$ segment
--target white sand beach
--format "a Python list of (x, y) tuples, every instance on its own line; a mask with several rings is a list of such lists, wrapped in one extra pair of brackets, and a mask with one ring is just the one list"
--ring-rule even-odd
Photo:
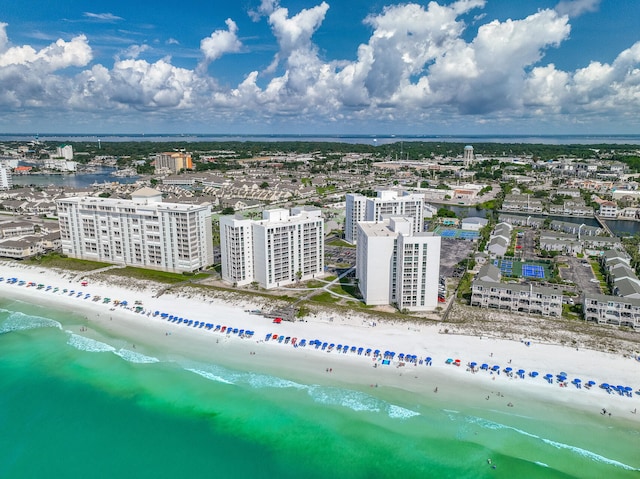
[[(262, 308), (261, 298), (240, 303), (205, 297), (198, 289), (180, 288), (155, 297), (161, 285), (140, 282), (127, 286), (106, 283), (95, 277), (87, 276), (88, 285), (81, 285), (81, 275), (13, 263), (0, 263), (0, 296), (77, 312), (89, 320), (72, 332), (96, 338), (104, 331), (145, 353), (161, 351), (166, 357), (183, 356), (213, 361), (223, 365), (279, 375), (306, 382), (345, 385), (358, 388), (379, 387), (412, 391), (446, 401), (447, 395), (468, 394), (469, 401), (490, 400), (499, 408), (518, 407), (518, 399), (533, 401), (542, 408), (555, 404), (571, 407), (593, 414), (601, 414), (604, 409), (619, 419), (639, 421), (640, 415), (633, 412), (640, 406), (640, 363), (637, 351), (602, 352), (565, 346), (535, 343), (527, 338), (515, 341), (476, 336), (443, 334), (443, 326), (372, 320), (356, 313), (345, 318), (328, 313), (313, 314), (300, 321), (275, 324), (271, 320), (249, 311)], [(387, 365), (382, 364), (382, 359), (355, 352), (328, 351), (308, 345), (304, 347), (264, 340), (269, 334), (309, 341), (318, 339), (322, 342), (368, 348), (396, 352), (396, 357)], [(235, 334), (170, 322), (155, 311), (200, 322), (253, 331), (253, 338), (242, 338)], [(608, 392), (598, 386), (603, 383), (633, 387), (631, 396)], [(417, 355), (417, 364), (398, 360), (399, 353)], [(483, 363), (500, 366), (498, 373), (478, 369)], [(563, 386), (554, 377), (562, 371), (568, 375)], [(460, 360), (460, 366), (445, 363), (448, 358)], [(7, 278), (16, 278), (26, 283), (8, 284)], [(478, 363), (475, 373), (467, 365), (472, 361)], [(554, 376), (551, 384), (542, 377), (548, 373)], [(524, 379), (514, 374), (520, 369), (525, 370)], [(571, 381), (580, 378), (582, 387), (578, 387)], [(597, 384), (590, 388), (585, 387), (590, 379)], [(433, 358), (430, 367), (423, 361), (428, 357)], [(509, 375), (503, 370), (510, 366), (514, 373)], [(538, 371), (538, 377), (529, 377), (530, 371)], [(141, 306), (142, 312), (135, 312), (135, 305)]]

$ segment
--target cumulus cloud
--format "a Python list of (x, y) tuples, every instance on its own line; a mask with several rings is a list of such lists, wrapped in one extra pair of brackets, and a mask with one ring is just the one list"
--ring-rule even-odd
[(201, 41), (200, 48), (204, 55), (207, 63), (215, 60), (227, 53), (234, 53), (240, 51), (242, 44), (237, 35), (238, 28), (236, 24), (232, 19), (228, 18), (225, 23), (226, 23), (228, 30), (216, 30), (208, 37)]
[(576, 17), (588, 12), (595, 12), (598, 8), (601, 0), (561, 0), (555, 8), (560, 15), (567, 15), (570, 17)]
[(279, 47), (279, 52), (268, 70), (273, 72), (282, 58), (288, 59), (295, 52), (305, 51), (308, 54), (315, 56), (315, 47), (311, 41), (312, 34), (319, 28), (330, 6), (326, 2), (309, 9), (304, 9), (294, 16), (289, 17), (288, 9), (280, 7), (276, 7), (276, 2), (270, 2), (266, 0), (262, 2), (266, 12), (270, 10), (269, 19), (269, 23), (275, 36), (278, 41)]
[[(390, 5), (362, 20), (370, 30), (370, 37), (355, 47), (354, 59), (322, 59), (313, 37), (322, 27), (329, 10), (327, 2), (292, 13), (274, 0), (263, 0), (257, 13), (269, 26), (279, 48), (269, 69), (249, 71), (237, 85), (223, 88), (205, 67), (225, 54), (239, 52), (243, 47), (236, 22), (227, 18), (226, 29), (219, 29), (200, 41), (201, 62), (193, 69), (176, 67), (169, 57), (153, 62), (139, 58), (148, 48), (145, 44), (128, 46), (110, 65), (92, 64), (92, 50), (83, 34), (68, 41), (58, 40), (38, 50), (30, 45), (11, 45), (4, 22), (0, 25), (0, 109), (66, 110), (91, 113), (109, 111), (163, 114), (173, 118), (182, 114), (205, 121), (219, 117), (244, 122), (266, 123), (291, 120), (300, 123), (368, 120), (453, 122), (463, 118), (495, 123), (509, 117), (547, 119), (569, 114), (573, 118), (591, 118), (612, 112), (631, 117), (640, 109), (640, 42), (623, 51), (611, 62), (593, 62), (571, 72), (544, 61), (548, 49), (560, 47), (571, 33), (570, 16), (596, 6), (598, 2), (563, 2), (555, 9), (543, 9), (522, 18), (497, 21), (475, 11), (485, 6), (485, 0), (460, 0), (444, 6), (434, 1), (424, 5), (413, 3)], [(475, 34), (469, 35), (465, 18), (475, 23)]]
[(179, 68), (170, 64), (170, 59), (164, 59), (151, 63), (144, 60), (127, 59), (117, 61), (110, 70), (101, 65), (97, 65), (90, 69), (81, 73), (77, 78), (76, 87), (69, 98), (69, 105), (74, 108), (83, 109), (101, 108), (106, 109), (134, 109), (144, 111), (152, 111), (158, 109), (185, 109), (194, 107), (194, 90), (205, 88), (192, 70)]
[(92, 53), (85, 35), (79, 35), (68, 42), (61, 39), (38, 51), (29, 45), (9, 47), (6, 32), (6, 24), (0, 24), (0, 67), (6, 67), (12, 65), (29, 66), (44, 73), (66, 68), (72, 66), (81, 67), (87, 65), (92, 58)]

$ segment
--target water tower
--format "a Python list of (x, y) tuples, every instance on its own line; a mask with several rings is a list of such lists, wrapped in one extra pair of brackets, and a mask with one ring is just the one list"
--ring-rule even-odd
[(468, 145), (464, 147), (464, 152), (463, 157), (464, 167), (468, 167), (469, 166), (473, 163), (474, 159), (474, 150), (472, 146)]

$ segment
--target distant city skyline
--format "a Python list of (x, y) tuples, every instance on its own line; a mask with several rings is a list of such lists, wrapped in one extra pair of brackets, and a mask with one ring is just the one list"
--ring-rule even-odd
[(522, 2), (507, 0), (470, 0), (399, 3), (373, 1), (251, 0), (237, 3), (183, 1), (179, 5), (160, 0), (151, 6), (134, 2), (96, 0), (90, 4), (73, 0), (55, 4), (38, 0), (5, 4), (0, 14), (0, 133), (109, 133), (300, 134), (496, 135), (555, 134), (631, 134), (640, 132), (640, 34), (636, 24), (640, 14), (640, 2), (633, 0), (542, 0)]

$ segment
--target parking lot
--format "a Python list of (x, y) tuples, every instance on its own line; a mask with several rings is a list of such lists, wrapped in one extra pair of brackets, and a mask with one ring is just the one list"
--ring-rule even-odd
[(572, 281), (576, 286), (577, 291), (592, 294), (600, 294), (602, 293), (599, 282), (591, 281), (596, 279), (590, 263), (587, 259), (582, 259), (574, 257), (569, 257), (563, 256), (559, 261), (568, 263), (568, 268), (560, 268), (560, 275), (562, 279)]
[(456, 265), (461, 261), (465, 259), (474, 251), (475, 251), (476, 243), (469, 241), (458, 240), (449, 238), (441, 238), (440, 276), (453, 277), (459, 277), (464, 273), (465, 269), (456, 272)]

